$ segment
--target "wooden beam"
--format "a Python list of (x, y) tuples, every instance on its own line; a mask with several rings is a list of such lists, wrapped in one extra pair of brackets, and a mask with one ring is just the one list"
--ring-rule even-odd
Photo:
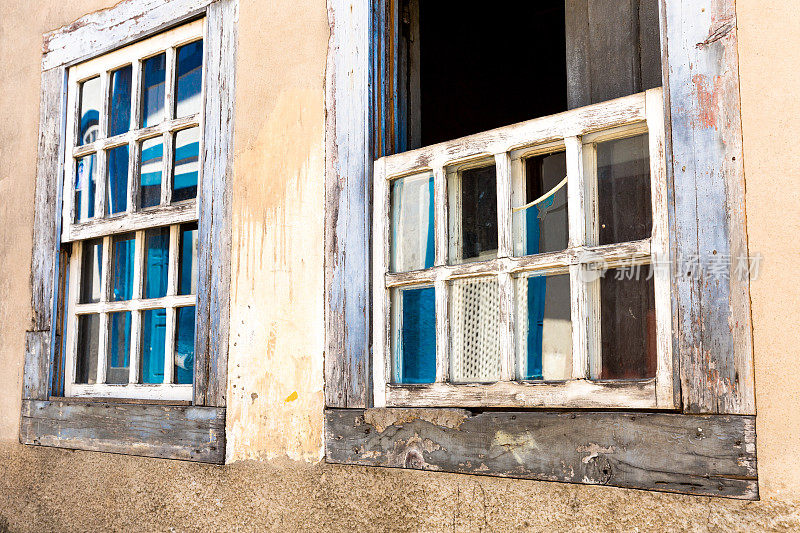
[[(755, 414), (752, 339), (748, 274), (737, 271), (737, 263), (748, 254), (746, 227), (741, 119), (739, 101), (737, 36), (734, 0), (660, 0), (665, 61), (665, 102), (670, 117), (667, 140), (671, 147), (672, 160), (669, 169), (672, 180), (670, 224), (671, 257), (673, 265), (672, 295), (676, 319), (675, 353), (680, 354), (681, 384), (684, 410), (693, 413)], [(722, 271), (715, 272), (710, 269), (714, 263), (722, 264)]]
[(326, 165), (325, 190), (325, 293), (324, 297), (326, 334), (325, 371), (325, 403), (332, 407), (366, 407), (369, 397), (370, 369), (369, 360), (370, 328), (369, 311), (370, 271), (370, 223), (371, 187), (368, 182), (373, 166), (370, 129), (372, 115), (369, 82), (371, 68), (370, 47), (372, 2), (348, 0), (329, 0), (328, 9), (331, 32), (329, 42), (326, 75)]
[(225, 458), (225, 408), (108, 403), (89, 403), (77, 401), (45, 401), (23, 400), (20, 442), (27, 444), (116, 453), (222, 464)]
[(476, 414), (461, 410), (433, 409), (370, 409), (366, 410), (326, 410), (326, 458), (327, 462), (569, 482), (747, 499), (758, 499), (755, 451), (755, 418), (748, 416), (700, 416), (623, 412), (495, 412)]

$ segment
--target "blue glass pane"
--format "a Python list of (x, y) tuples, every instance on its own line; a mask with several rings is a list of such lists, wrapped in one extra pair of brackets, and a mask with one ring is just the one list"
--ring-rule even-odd
[(80, 222), (94, 217), (95, 209), (96, 179), (97, 166), (96, 161), (96, 154), (91, 154), (80, 158), (77, 161), (75, 188), (74, 222)]
[(391, 185), (391, 271), (396, 272), (417, 270), (432, 267), (434, 263), (434, 226), (433, 175), (426, 174), (421, 176), (413, 176), (394, 180)]
[(102, 102), (101, 97), (101, 84), (99, 76), (81, 83), (81, 89), (80, 87), (79, 136), (76, 144), (80, 145), (88, 144), (96, 140), (99, 128), (99, 116)]
[(133, 294), (134, 262), (135, 260), (135, 234), (130, 234), (118, 235), (113, 237), (112, 274), (112, 293), (111, 297), (112, 301), (132, 300)]
[(92, 384), (96, 383), (99, 340), (99, 329), (100, 319), (98, 314), (91, 314), (87, 315), (80, 315), (78, 319), (76, 372), (75, 383), (82, 384)]
[(195, 306), (189, 307), (176, 308), (176, 326), (174, 352), (174, 382), (177, 384), (192, 384), (193, 382), (195, 327)]
[(128, 65), (110, 73), (110, 107), (109, 112), (108, 135), (113, 136), (125, 133), (130, 130), (131, 114), (131, 97), (132, 67)]
[(143, 64), (142, 109), (142, 126), (145, 127), (154, 125), (159, 123), (164, 119), (165, 96), (165, 83), (166, 55), (163, 53), (156, 56), (145, 60)]
[(400, 290), (401, 322), (399, 336), (399, 360), (397, 382), (402, 383), (434, 383), (436, 375), (436, 346), (435, 323), (435, 289), (431, 287)]
[(144, 298), (156, 298), (165, 297), (167, 290), (167, 281), (169, 261), (169, 227), (163, 227), (147, 230), (145, 233)]
[(129, 380), (129, 361), (131, 334), (131, 311), (109, 313), (109, 339), (106, 372), (106, 383), (115, 384), (127, 384)]
[(141, 143), (140, 166), (140, 199), (139, 204), (141, 208), (152, 207), (160, 204), (161, 198), (161, 189), (163, 165), (163, 144), (161, 136), (146, 140)]
[(199, 128), (195, 127), (177, 132), (174, 137), (174, 175), (172, 201), (175, 202), (195, 198), (197, 194), (199, 163)]
[(176, 112), (176, 118), (182, 117), (198, 113), (201, 108), (202, 80), (203, 42), (198, 41), (178, 48), (177, 53)]
[(163, 383), (164, 379), (165, 338), (166, 326), (166, 309), (156, 309), (154, 310), (147, 310), (142, 313), (141, 363), (140, 367), (141, 383)]
[(180, 226), (180, 249), (178, 287), (178, 295), (185, 295), (196, 294), (198, 277), (197, 266), (197, 223)]
[(95, 239), (88, 241), (84, 241), (82, 249), (81, 268), (79, 298), (79, 303), (96, 303), (100, 301), (101, 291), (102, 255), (102, 239)]
[(129, 151), (128, 145), (123, 145), (112, 149), (107, 152), (108, 176), (106, 202), (106, 212), (110, 215), (127, 211), (128, 173)]

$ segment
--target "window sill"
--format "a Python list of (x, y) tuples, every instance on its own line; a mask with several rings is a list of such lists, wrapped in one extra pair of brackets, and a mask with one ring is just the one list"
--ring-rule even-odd
[(77, 400), (23, 400), (20, 442), (25, 444), (173, 459), (219, 464), (223, 464), (225, 459), (225, 408), (114, 402)]

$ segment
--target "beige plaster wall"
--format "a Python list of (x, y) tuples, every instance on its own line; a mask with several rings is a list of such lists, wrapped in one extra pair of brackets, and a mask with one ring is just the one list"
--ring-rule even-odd
[(800, 524), (800, 358), (796, 354), (800, 292), (795, 261), (800, 249), (800, 159), (792, 141), (800, 136), (799, 74), (800, 15), (793, 0), (738, 0), (748, 224), (751, 251), (764, 254), (763, 270), (752, 288), (758, 407), (758, 452), (762, 502), (744, 502), (607, 488), (446, 474), (324, 465), (319, 462), (322, 452), (322, 408), (324, 104), (323, 83), (329, 24), (324, 0), (241, 0), (236, 119), (233, 265), (228, 404), (229, 464), (223, 467), (96, 453), (26, 447), (17, 444), (24, 331), (31, 325), (29, 273), (38, 118), (40, 40), (42, 32), (64, 25), (90, 11), (112, 5), (114, 0), (4, 0), (0, 5), (0, 471), (0, 531), (83, 530), (107, 528), (150, 530), (179, 529), (482, 530), (486, 529), (611, 530), (799, 530)]

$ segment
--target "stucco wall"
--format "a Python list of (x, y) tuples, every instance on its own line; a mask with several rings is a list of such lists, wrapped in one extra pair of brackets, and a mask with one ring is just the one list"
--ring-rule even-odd
[(97, 530), (113, 521), (121, 529), (189, 529), (195, 526), (224, 529), (451, 529), (698, 530), (800, 529), (800, 361), (795, 348), (800, 322), (800, 283), (796, 282), (800, 227), (800, 159), (793, 142), (800, 136), (799, 63), (800, 16), (793, 0), (738, 0), (749, 249), (764, 255), (762, 273), (752, 286), (758, 413), (758, 454), (762, 502), (746, 502), (496, 478), (321, 465), (322, 435), (324, 95), (323, 86), (329, 24), (324, 0), (241, 0), (237, 85), (233, 220), (234, 237), (228, 404), (228, 465), (221, 467), (97, 453), (26, 447), (17, 444), (24, 333), (31, 321), (29, 274), (38, 119), (40, 34), (115, 2), (107, 0), (6, 0), (0, 4), (0, 268), (0, 530)]

